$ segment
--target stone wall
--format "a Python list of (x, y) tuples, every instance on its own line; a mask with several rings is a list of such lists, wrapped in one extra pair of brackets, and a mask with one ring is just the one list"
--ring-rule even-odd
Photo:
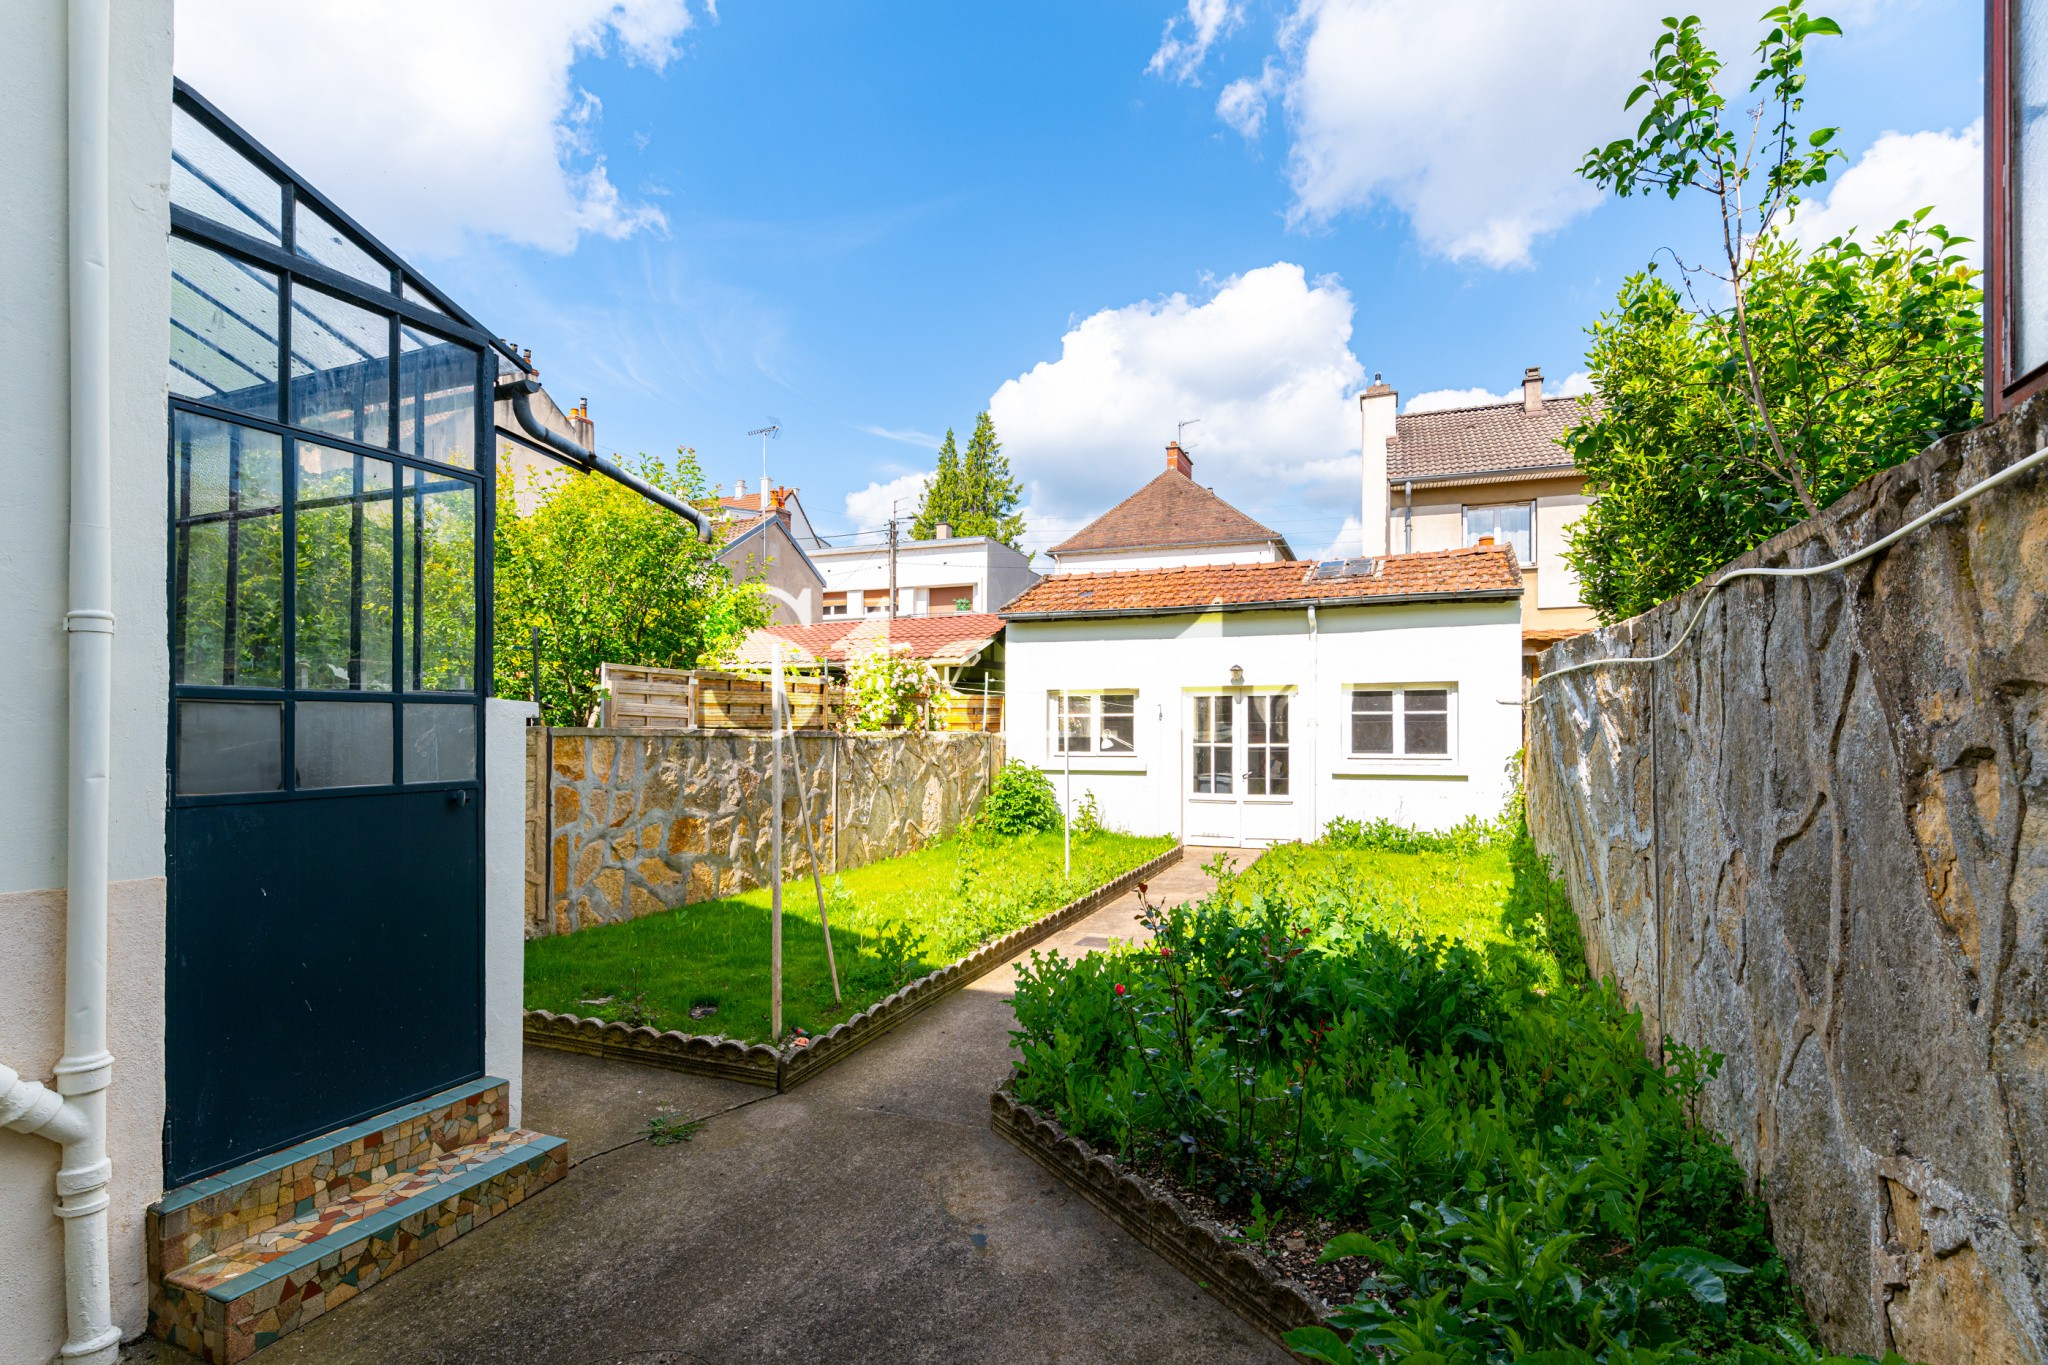
[[(770, 740), (764, 734), (728, 731), (651, 732), (643, 730), (537, 729), (529, 734), (529, 811), (550, 813), (529, 823), (527, 937), (543, 937), (614, 922), (763, 884), (771, 855)], [(1003, 758), (1002, 737), (982, 734), (872, 735), (805, 733), (791, 741), (796, 760), (785, 771), (785, 877), (807, 874), (810, 864), (798, 817), (795, 773), (802, 771), (821, 865), (830, 873), (916, 849), (949, 833), (977, 808)]]
[[(1708, 1111), (1769, 1197), (1777, 1236), (1828, 1344), (1939, 1363), (2040, 1362), (2048, 1355), (2048, 853), (2048, 475), (2035, 469), (1850, 570), (1806, 580), (1740, 582), (1713, 599), (1694, 638), (1664, 665), (1597, 669), (1539, 684), (1528, 710), (1529, 819), (1535, 839), (1568, 882), (1595, 970), (1615, 976), (1646, 1018), (1646, 1030), (1726, 1054)], [(1765, 544), (1738, 564), (1813, 565), (1865, 544), (2041, 446), (2048, 407), (2039, 401), (1872, 479), (1819, 518)], [(1700, 606), (1697, 590), (1644, 616), (1565, 643), (1543, 657), (1546, 671), (1593, 658), (1662, 651)]]

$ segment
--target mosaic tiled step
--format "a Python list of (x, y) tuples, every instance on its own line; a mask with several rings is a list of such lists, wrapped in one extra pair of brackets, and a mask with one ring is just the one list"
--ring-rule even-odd
[(479, 1141), (330, 1203), (313, 1214), (281, 1224), (238, 1245), (166, 1275), (151, 1309), (154, 1333), (215, 1365), (233, 1365), (513, 1206), (567, 1173), (567, 1148), (564, 1140), (519, 1129), (501, 1129)]
[(506, 1127), (507, 1087), (503, 1081), (486, 1077), (244, 1164), (169, 1193), (148, 1211), (152, 1333), (211, 1362), (236, 1362), (549, 1184), (567, 1170), (566, 1146), (558, 1139)]

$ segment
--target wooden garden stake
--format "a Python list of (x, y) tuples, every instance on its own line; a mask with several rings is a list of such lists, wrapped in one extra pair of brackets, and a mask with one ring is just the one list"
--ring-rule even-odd
[(782, 863), (783, 847), (782, 776), (781, 750), (782, 746), (781, 718), (784, 696), (782, 643), (778, 639), (773, 646), (773, 708), (771, 714), (771, 912), (771, 1038), (779, 1044), (783, 1023)]
[(799, 808), (799, 816), (810, 864), (828, 962), (836, 1003), (842, 1001), (831, 932), (819, 868), (819, 855), (813, 832), (802, 768), (800, 745), (792, 732), (790, 750)]

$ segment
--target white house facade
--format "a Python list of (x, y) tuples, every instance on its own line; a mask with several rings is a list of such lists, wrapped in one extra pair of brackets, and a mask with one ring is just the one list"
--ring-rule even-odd
[[(989, 612), (1001, 607), (1039, 580), (1027, 555), (991, 537), (948, 537), (900, 541), (895, 548), (896, 617)], [(886, 544), (812, 549), (809, 557), (823, 578), (822, 618), (889, 615), (890, 551)]]
[(1510, 554), (1492, 546), (1315, 565), (1296, 561), (1053, 576), (1005, 610), (1009, 752), (1047, 771), (1070, 811), (1091, 796), (1108, 824), (1138, 833), (1175, 833), (1190, 844), (1257, 845), (1315, 837), (1333, 818), (1386, 819), (1429, 829), (1499, 812), (1509, 792), (1509, 762), (1520, 745), (1521, 576)]

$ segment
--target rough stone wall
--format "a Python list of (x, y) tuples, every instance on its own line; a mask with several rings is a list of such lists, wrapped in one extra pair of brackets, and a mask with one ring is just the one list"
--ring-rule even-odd
[[(1596, 669), (1539, 684), (1529, 707), (1529, 817), (1534, 839), (1568, 881), (1595, 970), (1617, 977), (1647, 1029), (1727, 1056), (1708, 1113), (1768, 1195), (1777, 1235), (1827, 1344), (1945, 1364), (2044, 1361), (2048, 1307), (2048, 905), (2048, 475), (2036, 468), (1852, 569), (1800, 581), (1744, 580), (1713, 599), (1694, 638), (1664, 665)], [(2038, 401), (1870, 480), (1820, 517), (1765, 544), (1737, 564), (1814, 565), (1866, 544), (2043, 445), (2048, 406)], [(1698, 589), (1652, 612), (1551, 649), (1543, 667), (1664, 650), (1700, 606)]]
[[(771, 857), (770, 739), (762, 734), (728, 731), (556, 730), (549, 734), (531, 733), (529, 811), (548, 811), (545, 834), (529, 842), (528, 938), (543, 937), (622, 920), (764, 884)], [(792, 741), (795, 759), (784, 775), (784, 876), (805, 874), (811, 866), (799, 822), (795, 772), (802, 772), (821, 863), (827, 871), (846, 869), (912, 850), (947, 834), (977, 808), (1003, 758), (1001, 736), (978, 734), (884, 735), (802, 734)]]

